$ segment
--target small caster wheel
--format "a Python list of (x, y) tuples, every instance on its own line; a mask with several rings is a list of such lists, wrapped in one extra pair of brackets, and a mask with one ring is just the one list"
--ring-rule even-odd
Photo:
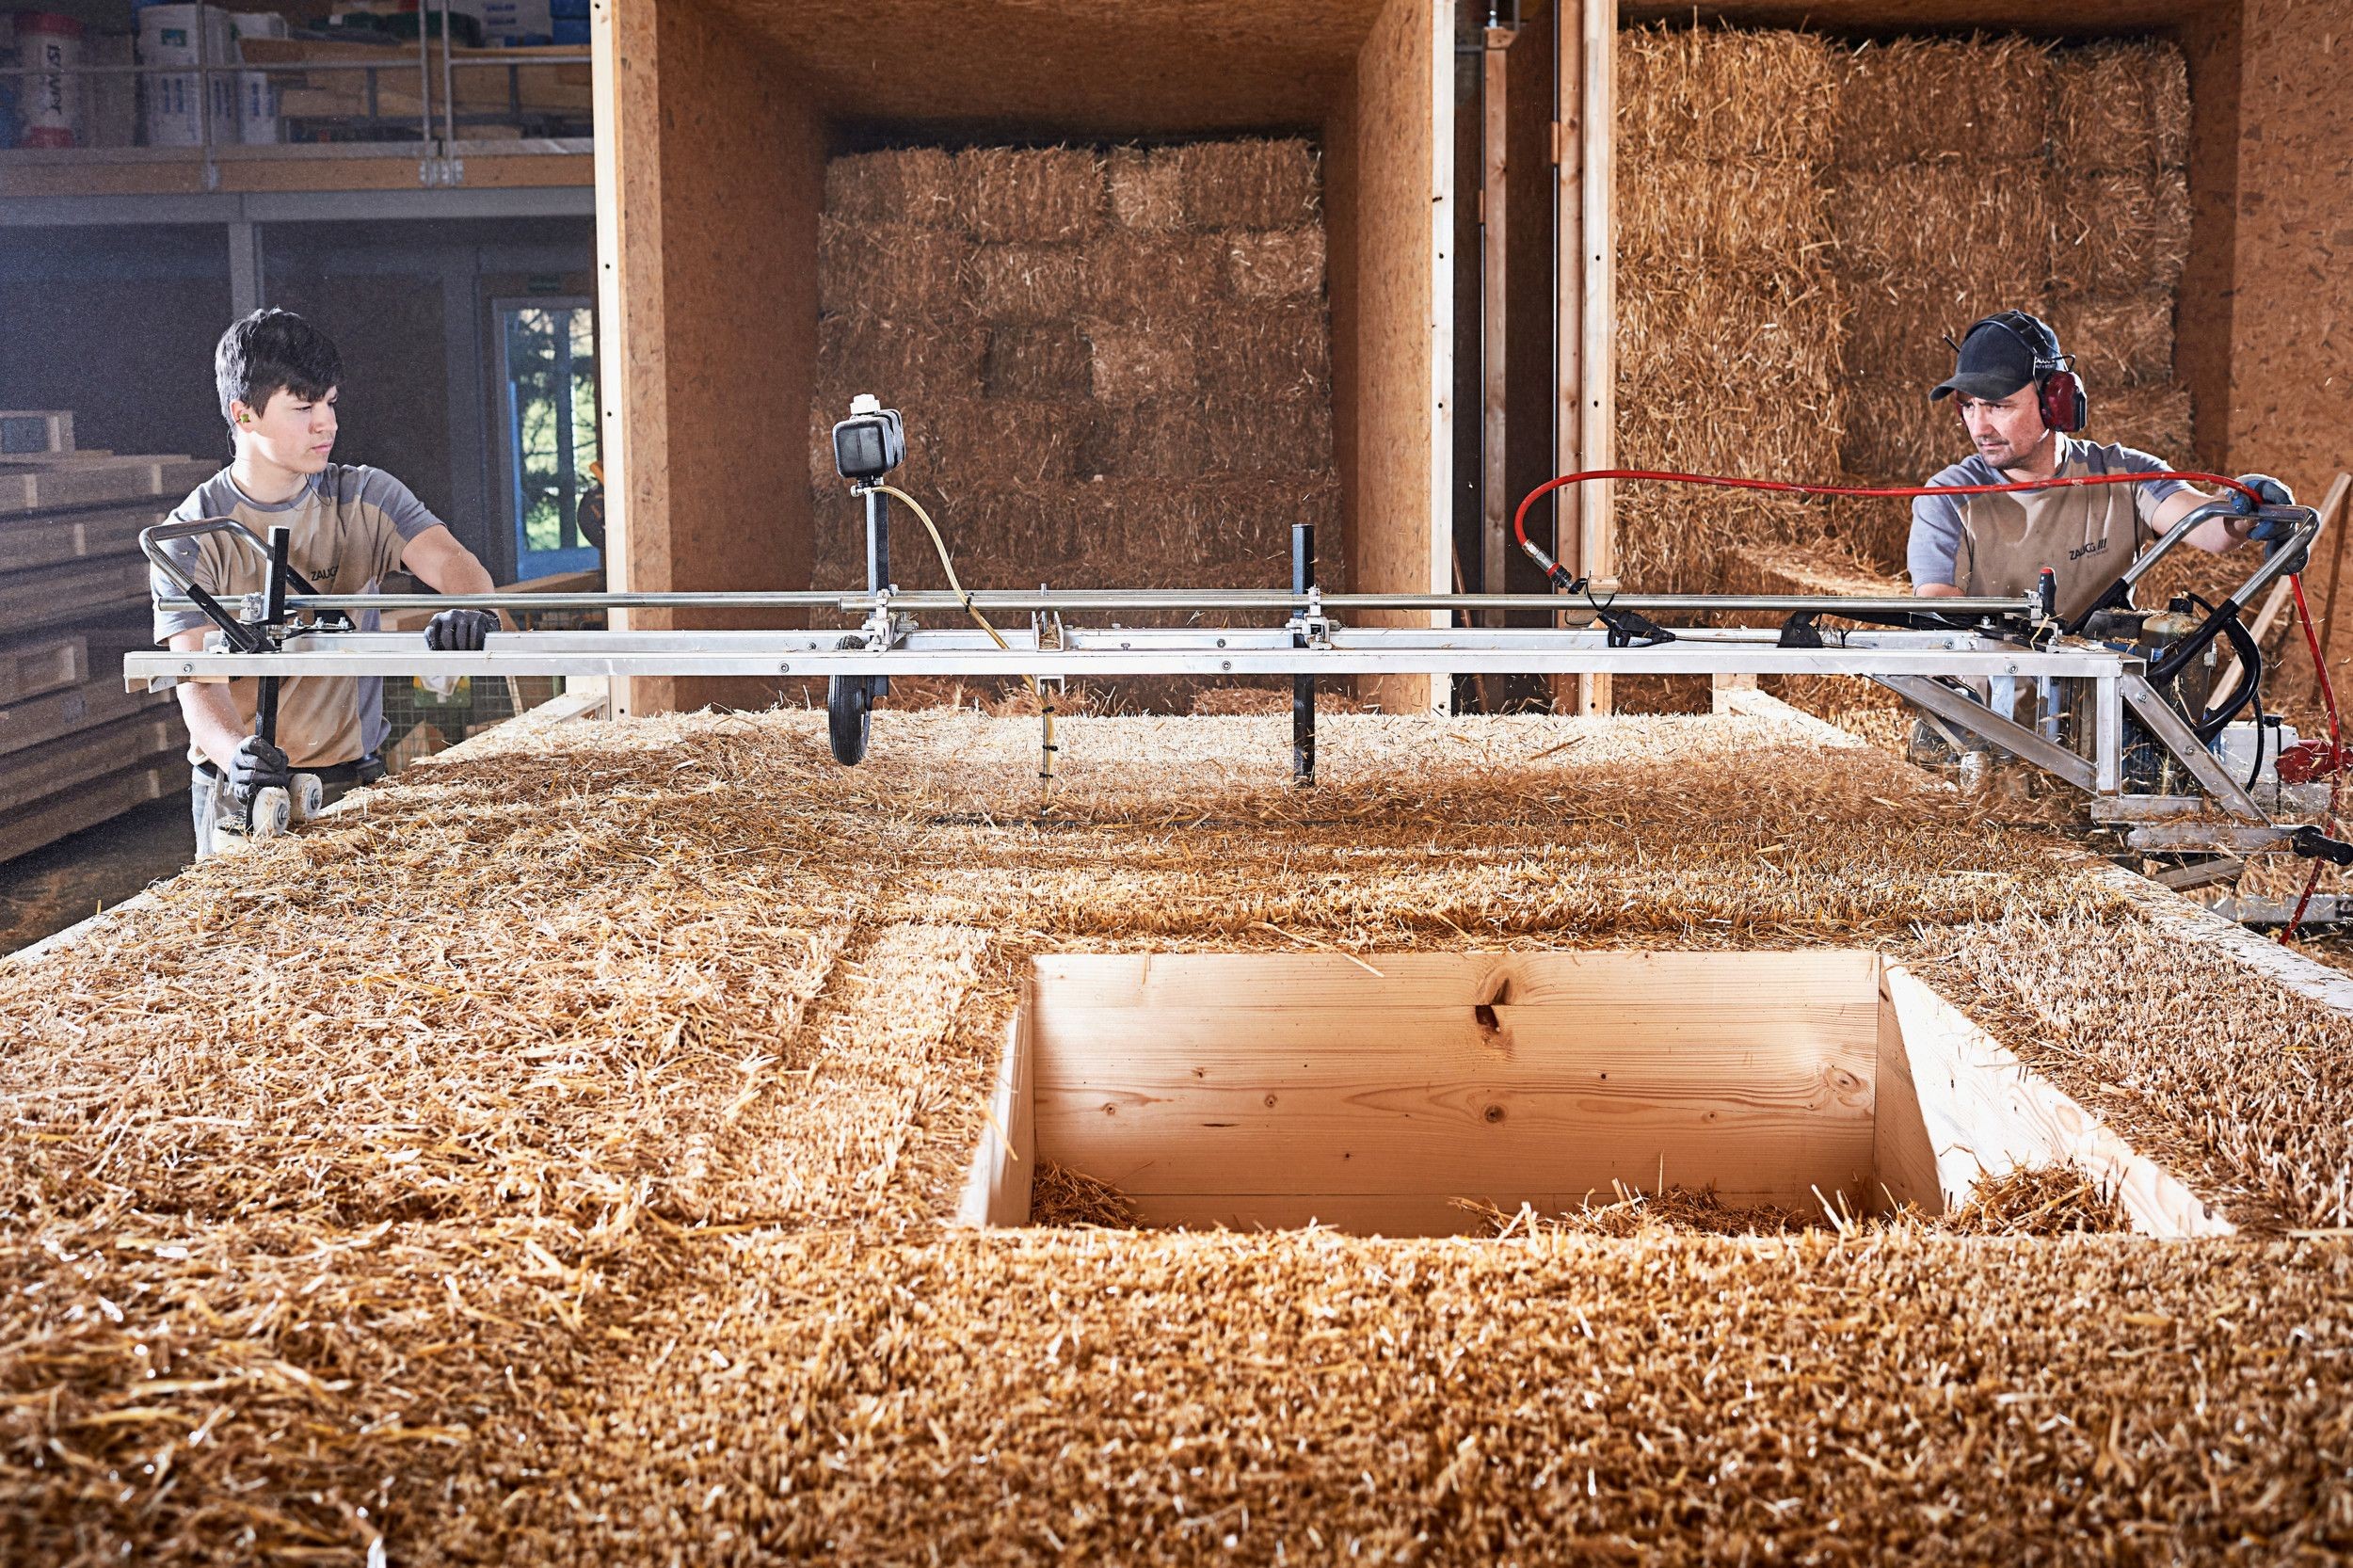
[(828, 679), (829, 742), (833, 757), (840, 765), (853, 766), (862, 761), (869, 744), (873, 679), (866, 676), (835, 676)]

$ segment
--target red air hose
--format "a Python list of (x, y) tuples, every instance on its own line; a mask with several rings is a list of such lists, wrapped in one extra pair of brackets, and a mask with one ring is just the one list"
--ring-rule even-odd
[(1837, 486), (1659, 471), (1607, 469), (1556, 476), (1529, 491), (1514, 511), (1513, 529), (1521, 548), (1548, 561), (1527, 536), (1526, 516), (1534, 502), (1554, 490), (1595, 480), (1646, 480), (1773, 492), (1876, 498), (1909, 498), (1938, 495), (1975, 495), (2169, 479), (2204, 482), (2235, 490), (2260, 505), (2264, 499), (2255, 489), (2233, 477), (2190, 471), (2062, 476), (2006, 483), (1944, 486), (1874, 487)]
[[(2337, 829), (2336, 811), (2338, 786), (2344, 764), (2339, 712), (2318, 632), (2313, 626), (2301, 586), (2300, 573), (2288, 577), (2298, 619), (2315, 670), (2318, 689), (2323, 701), (2329, 728), (2330, 767), (2328, 814), (2331, 830)], [(2279, 937), (2283, 946), (2291, 943), (2312, 900), (2323, 865), (2315, 859), (2289, 922)]]

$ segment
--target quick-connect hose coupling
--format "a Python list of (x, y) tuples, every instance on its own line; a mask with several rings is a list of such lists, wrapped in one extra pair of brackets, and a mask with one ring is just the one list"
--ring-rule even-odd
[(1521, 542), (1525, 552), (1534, 561), (1556, 590), (1563, 592), (1575, 592), (1578, 584), (1572, 574), (1534, 541), (1524, 538)]

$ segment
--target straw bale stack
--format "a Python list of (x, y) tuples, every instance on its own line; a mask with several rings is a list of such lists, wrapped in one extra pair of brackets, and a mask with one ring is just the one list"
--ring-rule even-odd
[(2176, 466), (2185, 466), (2192, 439), (2190, 393), (2177, 385), (2149, 385), (2125, 387), (2093, 401), (2087, 437), (2116, 441), (2164, 456)]
[(1033, 246), (1002, 245), (978, 248), (971, 262), (972, 307), (981, 317), (993, 322), (1020, 323), (1053, 322), (1076, 318), (1086, 299), (1085, 249), (1078, 246)]
[(1989, 165), (2043, 160), (2047, 154), (2052, 124), (2052, 72), (2047, 45), (2014, 35), (1962, 38), (1909, 37), (1858, 47), (1844, 63), (1837, 89), (1835, 162), (1849, 168), (1898, 168), (1917, 164), (1967, 162), (1983, 178)]
[[(1834, 467), (1844, 406), (1837, 371), (1843, 309), (1823, 260), (1829, 227), (1817, 166), (1829, 154), (1836, 90), (1835, 46), (1814, 34), (1659, 25), (1619, 34), (1617, 456), (1625, 466), (1764, 476), (1825, 473)], [(1627, 485), (1620, 492), (1616, 570), (1623, 581), (1644, 591), (1705, 591), (1717, 585), (1729, 549), (1799, 530), (1786, 510), (1717, 493)], [(1705, 683), (1620, 683), (1621, 708), (1688, 708), (1705, 703)]]
[(1841, 442), (1841, 460), (1850, 475), (1906, 484), (1923, 483), (1941, 469), (1967, 457), (1973, 450), (1954, 400), (1930, 401), (1929, 386), (1913, 380), (1869, 377), (1859, 379), (1848, 392), (1848, 424)]
[(2129, 294), (2153, 289), (2170, 291), (2179, 286), (2188, 247), (2190, 217), (2185, 175), (2179, 169), (2080, 174), (2054, 180), (2052, 194), (2055, 226), (2051, 261), (2052, 274), (2072, 292), (2089, 294)]
[(1952, 280), (1984, 295), (2012, 299), (2040, 298), (2049, 284), (2058, 214), (2040, 166), (1994, 177), (1970, 165), (1922, 162), (1838, 170), (1829, 196), (1829, 209), (1839, 241), (1841, 271), (1850, 279), (1886, 280), (1898, 286)]
[[(936, 507), (965, 581), (975, 585), (1264, 586), (1287, 583), (1290, 523), (1321, 525), (1326, 584), (1339, 585), (1330, 352), (1317, 152), (1305, 140), (1249, 140), (1148, 149), (907, 149), (857, 154), (831, 165), (821, 255), (820, 399), (810, 418), (810, 474), (817, 514), (816, 584), (842, 587), (863, 582), (863, 514), (832, 472), (829, 433), (853, 391), (874, 391), (907, 414), (910, 454), (900, 481)], [(899, 533), (893, 566), (904, 586), (940, 585), (929, 542), (910, 527)]]
[[(1066, 148), (1026, 149), (982, 147), (960, 151), (953, 157), (954, 197), (963, 226), (983, 244), (1069, 242), (1087, 239), (1105, 226), (1109, 214), (1101, 159), (1090, 150)], [(915, 149), (903, 155), (923, 158), (927, 150)]]
[(1299, 139), (1248, 139), (1191, 144), (1150, 155), (1154, 161), (1166, 157), (1176, 162), (1185, 220), (1192, 227), (1203, 231), (1296, 228), (1321, 222), (1321, 178), (1315, 150)]
[(2149, 383), (2171, 383), (2174, 372), (2176, 295), (2170, 288), (2154, 288), (2132, 294), (2064, 296), (2055, 301), (2048, 318), (2063, 343), (2077, 358), (2077, 367), (2095, 401), (2107, 390)]
[(2186, 162), (2189, 111), (2185, 61), (2178, 49), (2138, 42), (2105, 41), (2054, 50), (2049, 59), (2053, 81), (2052, 150), (2054, 165), (2065, 174), (2110, 172), (2153, 173), (2183, 168)]
[(1736, 264), (1772, 264), (1822, 243), (1828, 235), (1824, 197), (1814, 165), (1792, 159), (1722, 163), (1669, 155), (1647, 160), (1637, 168), (1629, 154), (1619, 177), (1628, 184), (1619, 206), (1619, 253), (1622, 259), (1684, 266), (1699, 261)]
[(952, 153), (936, 148), (845, 155), (829, 161), (825, 174), (824, 211), (829, 217), (854, 225), (913, 225), (929, 228), (952, 228), (957, 222), (957, 186)]
[(957, 231), (908, 222), (870, 224), (826, 216), (821, 217), (819, 251), (820, 310), (826, 317), (857, 314), (906, 317), (936, 313), (966, 293), (965, 271), (973, 257), (973, 244)]
[(1146, 232), (1165, 232), (1184, 228), (1186, 221), (1182, 166), (1172, 153), (1137, 147), (1113, 148), (1107, 160), (1107, 175), (1112, 216), (1121, 228)]
[(1617, 57), (1619, 102), (1616, 138), (1626, 172), (1671, 158), (1739, 166), (1820, 163), (1833, 152), (1838, 79), (1836, 46), (1817, 34), (1791, 31), (1660, 25), (1625, 29), (1619, 35)]

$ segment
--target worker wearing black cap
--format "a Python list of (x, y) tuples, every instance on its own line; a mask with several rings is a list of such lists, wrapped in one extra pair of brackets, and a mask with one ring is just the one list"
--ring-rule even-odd
[[(2171, 475), (2167, 462), (2144, 451), (2079, 438), (2087, 411), (2083, 385), (2051, 328), (2035, 316), (2010, 310), (1974, 324), (1958, 345), (1956, 371), (1930, 392), (1931, 399), (1954, 398), (1975, 454), (1926, 481), (1931, 487), (1995, 484), (2064, 475), (2146, 472), (2147, 483), (2073, 487), (2039, 491), (1914, 499), (1908, 558), (1916, 595), (2021, 596), (2034, 588), (2046, 566), (2056, 573), (2058, 614), (2072, 618), (2121, 575), (2142, 546), (2210, 498)], [(2243, 543), (2256, 520), (2249, 515), (2210, 519), (2187, 535), (2186, 542), (2216, 553)], [(2264, 474), (2245, 479), (2275, 504), (2293, 502), (2286, 486)]]

